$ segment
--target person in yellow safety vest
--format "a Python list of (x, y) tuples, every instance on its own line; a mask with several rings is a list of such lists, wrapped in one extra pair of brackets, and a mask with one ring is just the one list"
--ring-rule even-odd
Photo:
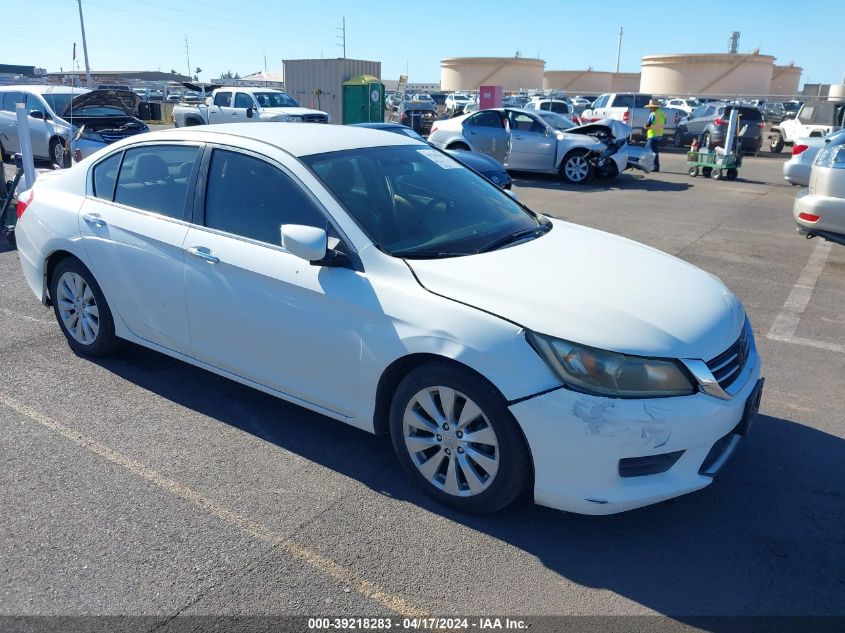
[(650, 112), (647, 122), (644, 126), (647, 138), (646, 148), (652, 150), (655, 156), (653, 172), (659, 172), (660, 168), (659, 159), (659, 148), (663, 141), (664, 130), (666, 122), (666, 116), (660, 105), (653, 97), (645, 106)]

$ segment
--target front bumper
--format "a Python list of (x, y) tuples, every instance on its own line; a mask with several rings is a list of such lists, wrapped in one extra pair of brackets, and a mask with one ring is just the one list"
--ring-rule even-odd
[[(745, 416), (746, 404), (756, 392), (760, 378), (760, 360), (755, 351), (743, 373), (741, 385), (730, 400), (724, 400), (702, 393), (684, 397), (652, 399), (614, 399), (587, 395), (563, 388), (512, 405), (510, 409), (523, 429), (533, 457), (535, 481), (534, 498), (538, 504), (561, 510), (594, 515), (612, 514), (648, 505), (698, 490), (708, 485), (737, 443), (733, 438)], [(639, 457), (646, 465), (652, 457), (679, 452), (680, 456), (671, 456), (666, 471), (638, 476), (622, 476), (627, 464)]]

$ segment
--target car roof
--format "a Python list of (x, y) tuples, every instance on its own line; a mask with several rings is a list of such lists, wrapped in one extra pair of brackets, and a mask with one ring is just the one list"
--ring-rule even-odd
[(128, 137), (126, 145), (130, 145), (132, 141), (148, 141), (193, 140), (204, 142), (223, 141), (226, 136), (231, 140), (241, 138), (263, 142), (282, 149), (297, 157), (360, 148), (399, 145), (425, 145), (405, 135), (387, 134), (380, 130), (362, 127), (343, 126), (317, 123), (243, 122), (184, 128), (174, 128)]
[(87, 88), (79, 86), (68, 86), (44, 84), (23, 84), (19, 85), (8, 85), (0, 86), (0, 91), (28, 92), (40, 94), (48, 93), (65, 94), (82, 94), (91, 91)]

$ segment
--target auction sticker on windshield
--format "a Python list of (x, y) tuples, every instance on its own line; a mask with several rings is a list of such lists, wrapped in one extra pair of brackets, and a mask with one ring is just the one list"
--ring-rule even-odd
[(430, 149), (422, 149), (417, 151), (422, 155), (428, 158), (441, 167), (445, 169), (457, 169), (461, 168), (461, 164), (454, 160), (440, 153), (436, 150)]

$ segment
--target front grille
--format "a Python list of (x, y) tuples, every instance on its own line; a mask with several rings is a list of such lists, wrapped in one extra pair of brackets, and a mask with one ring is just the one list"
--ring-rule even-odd
[(747, 323), (736, 342), (725, 351), (706, 363), (716, 381), (723, 390), (727, 389), (740, 375), (748, 359), (750, 352), (750, 335)]
[(328, 123), (327, 116), (322, 114), (306, 114), (303, 118), (304, 122), (317, 123)]
[(112, 143), (125, 138), (131, 134), (124, 133), (120, 132), (100, 132), (100, 136), (108, 143)]

